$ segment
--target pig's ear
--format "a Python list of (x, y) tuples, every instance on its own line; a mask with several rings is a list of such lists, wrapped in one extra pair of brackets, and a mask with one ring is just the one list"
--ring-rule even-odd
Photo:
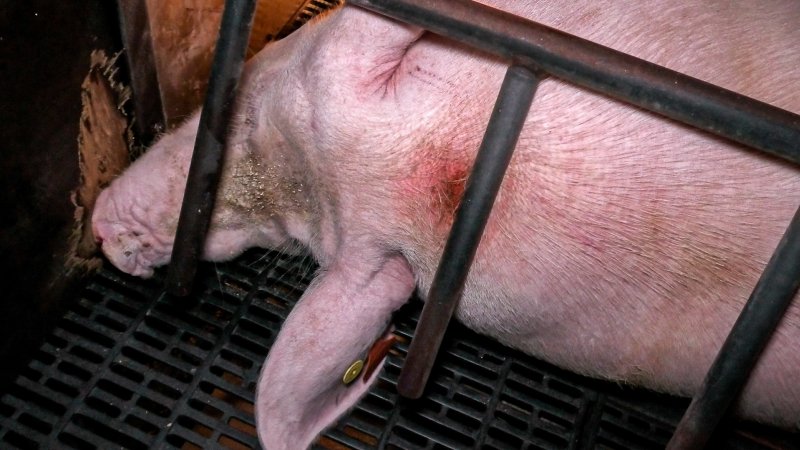
[(290, 314), (270, 352), (260, 375), (256, 403), (256, 415), (259, 439), (266, 450), (306, 448), (314, 438), (337, 418), (355, 404), (377, 377), (377, 369), (367, 381), (360, 377), (346, 386), (343, 381), (344, 374), (355, 361), (365, 358), (372, 344), (383, 335), (393, 312), (408, 300), (414, 289), (413, 275), (405, 259), (399, 256), (394, 256), (371, 268), (355, 268), (338, 265), (322, 273), (316, 278)]

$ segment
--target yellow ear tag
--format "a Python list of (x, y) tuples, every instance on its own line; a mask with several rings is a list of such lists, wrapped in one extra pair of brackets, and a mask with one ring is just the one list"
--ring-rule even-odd
[(363, 361), (359, 359), (352, 363), (345, 372), (342, 381), (345, 385), (348, 385), (358, 378), (364, 366)]

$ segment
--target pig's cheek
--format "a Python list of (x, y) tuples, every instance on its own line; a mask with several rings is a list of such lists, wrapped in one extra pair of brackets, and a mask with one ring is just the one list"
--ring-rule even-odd
[(259, 246), (277, 250), (284, 250), (288, 247), (291, 247), (291, 242), (300, 242), (294, 240), (290, 235), (285, 225), (282, 221), (274, 220), (269, 220), (259, 228), (258, 235)]
[(226, 261), (234, 258), (250, 247), (256, 245), (251, 232), (243, 229), (232, 229), (230, 230), (213, 230), (209, 232), (206, 242), (204, 253), (204, 259), (211, 261)]

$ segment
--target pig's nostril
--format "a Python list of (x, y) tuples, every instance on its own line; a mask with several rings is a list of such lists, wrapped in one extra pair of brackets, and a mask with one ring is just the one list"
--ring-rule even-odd
[(93, 220), (90, 225), (91, 229), (90, 227), (91, 234), (94, 239), (95, 243), (99, 246), (103, 243), (103, 238), (97, 223), (96, 224)]

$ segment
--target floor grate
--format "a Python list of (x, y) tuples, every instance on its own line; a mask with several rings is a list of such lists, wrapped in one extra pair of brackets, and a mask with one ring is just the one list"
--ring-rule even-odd
[[(260, 367), (284, 319), (310, 281), (315, 266), (307, 259), (254, 250), (229, 263), (202, 266), (196, 305), (183, 305), (163, 295), (164, 270), (150, 280), (139, 280), (107, 268), (95, 276), (0, 402), (0, 447), (29, 449), (177, 448), (186, 449), (215, 448), (248, 449), (258, 447), (253, 418), (253, 396)], [(358, 406), (315, 444), (318, 448), (389, 449), (654, 449), (663, 448), (688, 401), (619, 387), (579, 377), (487, 340), (457, 325), (449, 332), (424, 398), (416, 403), (399, 398), (394, 387), (421, 307), (414, 301), (398, 313), (396, 324), (400, 342), (390, 354), (380, 380)], [(791, 448), (791, 434), (767, 441), (752, 432), (736, 430), (724, 444), (728, 448), (754, 449)]]

